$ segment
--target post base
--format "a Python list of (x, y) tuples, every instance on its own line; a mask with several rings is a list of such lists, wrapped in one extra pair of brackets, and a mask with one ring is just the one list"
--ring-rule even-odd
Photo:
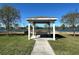
[(37, 37), (34, 35), (32, 35), (31, 39), (35, 39)]
[(55, 41), (55, 38), (53, 38), (53, 41)]

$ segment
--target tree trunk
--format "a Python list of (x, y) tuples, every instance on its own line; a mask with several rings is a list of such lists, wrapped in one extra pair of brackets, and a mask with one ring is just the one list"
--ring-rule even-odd
[(75, 38), (75, 30), (73, 33), (73, 34)]
[(73, 34), (75, 38), (75, 25), (73, 28)]
[(7, 35), (9, 35), (9, 23), (8, 19), (6, 25)]
[(7, 35), (9, 35), (9, 29), (8, 26), (10, 25), (6, 25)]

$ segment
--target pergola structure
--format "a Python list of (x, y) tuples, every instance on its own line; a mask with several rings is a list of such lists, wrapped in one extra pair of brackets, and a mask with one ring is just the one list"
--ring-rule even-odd
[[(52, 29), (53, 33), (52, 32), (53, 36), (53, 40), (55, 40), (55, 23), (53, 22), (55, 22), (57, 18), (51, 17), (50, 18), (46, 17), (41, 17), (33, 18), (35, 17), (31, 18), (28, 18), (27, 22), (28, 21), (29, 22), (28, 27), (28, 40), (33, 39), (37, 38), (36, 37), (35, 32), (35, 24), (38, 23), (45, 23), (49, 25), (49, 35), (50, 33), (50, 24), (53, 23), (53, 31)], [(31, 24), (33, 29), (32, 30), (32, 37), (30, 33), (31, 33), (30, 28), (30, 26)]]

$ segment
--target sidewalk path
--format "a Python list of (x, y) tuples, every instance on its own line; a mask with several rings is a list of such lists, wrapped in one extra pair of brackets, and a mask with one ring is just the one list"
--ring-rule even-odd
[(40, 38), (38, 39), (36, 39), (36, 43), (35, 44), (32, 52), (31, 55), (55, 55), (54, 51), (53, 50), (46, 39), (44, 38), (45, 39), (41, 38), (43, 39)]

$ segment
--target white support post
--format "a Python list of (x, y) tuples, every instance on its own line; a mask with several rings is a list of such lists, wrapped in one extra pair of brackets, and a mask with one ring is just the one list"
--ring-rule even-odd
[(34, 24), (33, 26), (33, 37), (34, 35)]
[(32, 39), (34, 39), (35, 38), (34, 27), (34, 23), (32, 27), (33, 27), (32, 34), (31, 40)]
[(53, 39), (55, 42), (55, 24), (53, 24)]
[(30, 40), (30, 24), (28, 24), (28, 40)]

